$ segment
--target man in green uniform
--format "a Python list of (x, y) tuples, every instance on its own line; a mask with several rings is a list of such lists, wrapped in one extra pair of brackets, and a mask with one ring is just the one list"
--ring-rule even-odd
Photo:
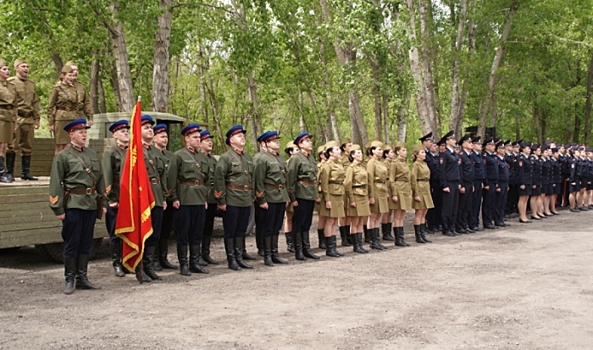
[[(168, 260), (168, 247), (169, 239), (173, 226), (174, 209), (169, 198), (166, 199), (167, 205), (165, 211), (164, 209), (161, 231), (161, 235), (158, 246), (158, 258), (154, 264), (154, 269), (160, 271), (163, 269), (177, 269), (177, 266), (172, 265)], [(166, 124), (158, 124), (152, 128), (154, 133), (153, 143), (156, 149), (161, 156), (165, 163), (165, 169), (167, 169), (167, 174), (174, 153), (167, 150), (168, 140), (168, 136), (167, 132), (168, 128)]]
[(64, 294), (72, 294), (75, 289), (101, 289), (87, 280), (87, 269), (95, 222), (100, 213), (106, 213), (100, 194), (105, 193), (103, 174), (99, 157), (92, 149), (84, 147), (86, 142), (88, 126), (85, 119), (77, 119), (67, 124), (63, 129), (68, 133), (72, 143), (54, 157), (51, 173), (49, 189), (49, 197), (50, 207), (58, 219), (63, 221), (62, 236), (64, 243), (65, 287)]
[(216, 158), (211, 154), (213, 147), (212, 137), (209, 130), (203, 130), (200, 134), (200, 145), (201, 151), (208, 161), (209, 194), (208, 196), (204, 228), (202, 240), (202, 252), (200, 256), (200, 265), (205, 266), (210, 265), (216, 265), (219, 264), (210, 257), (210, 250), (214, 224), (214, 220), (217, 212), (217, 202), (214, 196), (214, 172), (217, 162)]
[[(264, 247), (262, 231), (261, 214), (261, 210), (259, 206), (255, 205), (254, 208), (253, 213), (255, 224), (255, 232), (256, 244), (258, 252), (258, 255), (264, 257)], [(260, 159), (267, 154), (267, 148), (266, 143), (261, 139), (267, 133), (264, 133), (258, 137), (256, 141), (257, 141), (260, 147), (260, 151), (254, 155), (253, 159), (254, 165), (256, 168)]]
[(293, 156), (288, 164), (288, 168), (287, 187), (290, 200), (294, 209), (293, 222), (293, 240), (295, 251), (295, 258), (298, 260), (306, 260), (306, 258), (319, 259), (311, 250), (309, 235), (310, 226), (311, 226), (315, 201), (317, 200), (317, 165), (314, 157), (312, 153), (313, 144), (307, 132), (301, 132), (294, 140), (294, 145), (301, 150)]
[(91, 127), (93, 124), (93, 114), (91, 106), (90, 97), (85, 86), (77, 80), (79, 72), (76, 63), (69, 61), (64, 64), (68, 65), (72, 68), (72, 72), (74, 79), (73, 84), (76, 90), (78, 104), (77, 109), (78, 116), (81, 118), (85, 117), (88, 119), (88, 123)]
[[(174, 225), (177, 235), (177, 251), (181, 275), (190, 276), (191, 272), (200, 273), (208, 273), (208, 271), (200, 266), (199, 261), (201, 250), (200, 246), (203, 233), (210, 182), (208, 178), (210, 174), (208, 160), (200, 151), (200, 126), (195, 122), (184, 127), (181, 132), (185, 139), (186, 147), (174, 153), (169, 169), (168, 184), (172, 205), (175, 209), (174, 218)], [(188, 245), (190, 253), (189, 265), (187, 256)]]
[(28, 79), (29, 69), (29, 65), (23, 59), (17, 59), (14, 63), (16, 75), (8, 79), (15, 86), (17, 94), (18, 110), (14, 140), (8, 147), (8, 151), (6, 155), (7, 169), (7, 174), (11, 180), (15, 180), (13, 175), (16, 152), (20, 149), (21, 155), (21, 180), (39, 180), (30, 174), (31, 155), (33, 146), (34, 131), (40, 127), (39, 102), (34, 83)]
[(254, 179), (257, 204), (260, 212), (260, 219), (258, 223), (263, 237), (264, 249), (264, 264), (270, 266), (274, 266), (274, 263), (284, 264), (288, 263), (279, 257), (278, 250), (278, 240), (279, 232), (282, 226), (284, 215), (289, 199), (286, 187), (286, 183), (287, 169), (285, 160), (280, 153), (280, 147), (278, 131), (267, 131), (260, 138), (266, 145), (267, 152), (262, 155), (255, 165), (255, 172)]
[(127, 120), (119, 120), (112, 124), (109, 129), (116, 141), (116, 145), (106, 150), (103, 156), (103, 163), (105, 186), (105, 196), (109, 202), (106, 215), (106, 226), (109, 236), (114, 273), (116, 277), (124, 277), (125, 271), (122, 265), (122, 242), (120, 238), (115, 235), (115, 226), (119, 205), (120, 183), (123, 162), (125, 159), (129, 142), (129, 124)]
[(241, 125), (235, 125), (226, 132), (226, 144), (232, 148), (219, 157), (215, 171), (214, 186), (214, 195), (217, 201), (219, 209), (224, 212), (223, 216), (224, 238), (225, 249), (229, 268), (235, 270), (242, 268), (250, 269), (253, 267), (243, 261), (243, 252), (245, 243), (244, 236), (246, 231), (253, 202), (253, 175), (254, 167), (252, 158), (244, 152), (245, 140), (245, 131)]

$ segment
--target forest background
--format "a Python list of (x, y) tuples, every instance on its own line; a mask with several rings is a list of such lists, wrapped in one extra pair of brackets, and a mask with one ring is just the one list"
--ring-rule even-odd
[[(30, 78), (36, 82), (44, 116), (47, 98), (65, 61), (74, 60), (80, 69), (79, 79), (89, 87), (94, 113), (131, 112), (137, 96), (142, 96), (144, 110), (167, 112), (207, 124), (215, 135), (217, 150), (222, 150), (224, 132), (233, 124), (242, 123), (248, 130), (252, 148), (256, 136), (266, 130), (279, 130), (285, 143), (304, 129), (315, 135), (317, 145), (350, 136), (355, 143), (365, 144), (374, 138), (391, 144), (399, 139), (413, 146), (419, 136), (432, 130), (437, 138), (451, 128), (459, 135), (470, 129), (481, 135), (494, 132), (504, 139), (528, 139), (542, 143), (545, 139), (590, 144), (593, 76), (593, 0), (207, 0), (0, 0), (0, 57), (10, 62), (23, 57), (31, 66)], [(46, 118), (40, 135), (49, 135)]]

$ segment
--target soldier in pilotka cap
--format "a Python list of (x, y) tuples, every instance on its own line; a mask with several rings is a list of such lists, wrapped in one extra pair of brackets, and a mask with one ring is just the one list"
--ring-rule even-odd
[(10, 73), (7, 61), (0, 59), (0, 182), (5, 183), (13, 182), (7, 174), (4, 162), (4, 159), (8, 145), (13, 139), (13, 132), (16, 119), (18, 104), (16, 89), (13, 83), (8, 80)]
[(225, 249), (227, 257), (228, 267), (233, 270), (239, 270), (243, 268), (249, 269), (254, 268), (243, 261), (243, 252), (245, 248), (245, 235), (254, 198), (253, 181), (254, 164), (251, 156), (244, 151), (246, 130), (240, 125), (235, 125), (226, 132), (226, 144), (232, 148), (220, 156), (215, 170), (214, 185), (214, 195), (217, 201), (219, 209), (224, 212), (223, 216), (224, 238)]
[(76, 111), (77, 115), (81, 118), (86, 117), (90, 126), (94, 125), (93, 124), (93, 116), (90, 99), (87, 89), (82, 83), (78, 81), (79, 70), (77, 64), (72, 61), (65, 62), (65, 66), (70, 66), (72, 70), (73, 80), (73, 85), (76, 90), (77, 102), (77, 106)]

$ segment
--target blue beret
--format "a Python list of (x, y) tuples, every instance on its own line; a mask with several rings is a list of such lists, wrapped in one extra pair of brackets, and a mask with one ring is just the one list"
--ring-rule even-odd
[(181, 130), (181, 134), (184, 136), (186, 136), (192, 133), (196, 132), (200, 132), (202, 131), (199, 124), (196, 123), (192, 123), (188, 125)]
[(305, 138), (309, 138), (310, 136), (308, 132), (304, 131), (303, 131), (295, 138), (294, 143), (298, 148), (298, 146), (300, 141), (304, 139)]
[(91, 127), (87, 125), (87, 120), (84, 118), (79, 118), (69, 123), (62, 128), (67, 132), (80, 129), (88, 129)]
[(200, 132), (201, 139), (206, 139), (211, 137), (211, 134), (209, 130), (204, 130)]
[(168, 128), (165, 124), (158, 124), (153, 127), (153, 130), (155, 135), (161, 132), (165, 132), (169, 129)]
[(143, 115), (141, 118), (141, 125), (144, 125), (146, 123), (150, 123), (152, 125), (156, 124), (155, 123), (155, 122), (151, 116), (147, 115)]
[(130, 128), (129, 123), (127, 120), (123, 119), (115, 122), (109, 127), (109, 131), (113, 133), (114, 132), (123, 128), (128, 129)]
[(266, 142), (264, 141), (269, 141), (280, 138), (278, 132), (276, 131), (266, 131), (261, 137), (261, 141)]
[(244, 135), (246, 132), (242, 125), (235, 125), (228, 130), (226, 134), (226, 139), (225, 143), (228, 145), (230, 145), (230, 137), (240, 132), (242, 132)]

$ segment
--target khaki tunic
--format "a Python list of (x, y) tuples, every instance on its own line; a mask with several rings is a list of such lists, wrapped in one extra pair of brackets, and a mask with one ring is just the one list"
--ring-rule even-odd
[(317, 164), (318, 173), (317, 171), (317, 185), (318, 183), (317, 190), (317, 198), (320, 200), (315, 202), (314, 209), (315, 212), (319, 213), (321, 205), (321, 199), (322, 195), (320, 179), (321, 169), (325, 164), (326, 162), (327, 161), (323, 160)]
[(56, 144), (66, 144), (70, 142), (70, 139), (67, 132), (63, 130), (63, 127), (70, 122), (78, 118), (77, 109), (78, 102), (76, 89), (73, 85), (69, 85), (59, 81), (52, 89), (49, 96), (48, 106), (47, 110), (48, 116), (49, 126), (54, 126), (54, 138)]
[(412, 193), (410, 183), (410, 171), (405, 160), (398, 159), (391, 162), (389, 179), (390, 179), (391, 196), (397, 196), (399, 201), (395, 202), (390, 198), (389, 203), (389, 208), (397, 210), (412, 210), (412, 199), (411, 197)]
[(389, 172), (389, 170), (383, 162), (375, 157), (371, 157), (367, 163), (367, 168), (369, 183), (368, 187), (369, 191), (369, 198), (375, 198), (375, 203), (370, 205), (370, 209), (372, 213), (382, 214), (389, 211), (388, 204), (388, 188), (387, 183)]
[(81, 82), (75, 81), (73, 84), (76, 90), (77, 94), (77, 110), (78, 118), (84, 118), (86, 117), (89, 121), (93, 121), (93, 116), (90, 99), (89, 95), (86, 88)]
[(13, 140), (13, 132), (14, 124), (16, 121), (18, 104), (17, 99), (17, 94), (15, 86), (10, 81), (0, 82), (0, 143), (11, 143)]
[(411, 173), (411, 186), (413, 198), (420, 197), (420, 201), (413, 200), (413, 209), (429, 209), (434, 208), (430, 187), (430, 170), (426, 162), (417, 160), (413, 163)]
[[(320, 215), (333, 218), (345, 217), (344, 204), (344, 182), (346, 174), (342, 165), (334, 160), (330, 160), (322, 167), (320, 172), (321, 194)], [(325, 202), (331, 202), (331, 209), (326, 209)]]
[(17, 128), (13, 142), (9, 147), (9, 151), (20, 150), (23, 155), (28, 155), (32, 154), (34, 134), (34, 124), (40, 122), (39, 109), (39, 102), (34, 83), (28, 79), (24, 79), (17, 75), (8, 79), (13, 83), (16, 89), (18, 105)]
[(187, 147), (175, 152), (168, 167), (167, 182), (167, 187), (169, 190), (169, 198), (171, 202), (179, 201), (182, 206), (204, 205), (208, 201), (210, 189), (210, 181), (209, 177), (211, 174), (209, 160), (206, 155)]
[[(365, 167), (361, 164), (352, 163), (351, 165), (346, 168), (346, 177), (344, 185), (347, 199), (346, 207), (347, 209), (347, 215), (350, 217), (362, 217), (371, 215), (369, 204), (368, 195), (368, 173)], [(349, 203), (355, 203), (357, 207), (352, 207)]]

